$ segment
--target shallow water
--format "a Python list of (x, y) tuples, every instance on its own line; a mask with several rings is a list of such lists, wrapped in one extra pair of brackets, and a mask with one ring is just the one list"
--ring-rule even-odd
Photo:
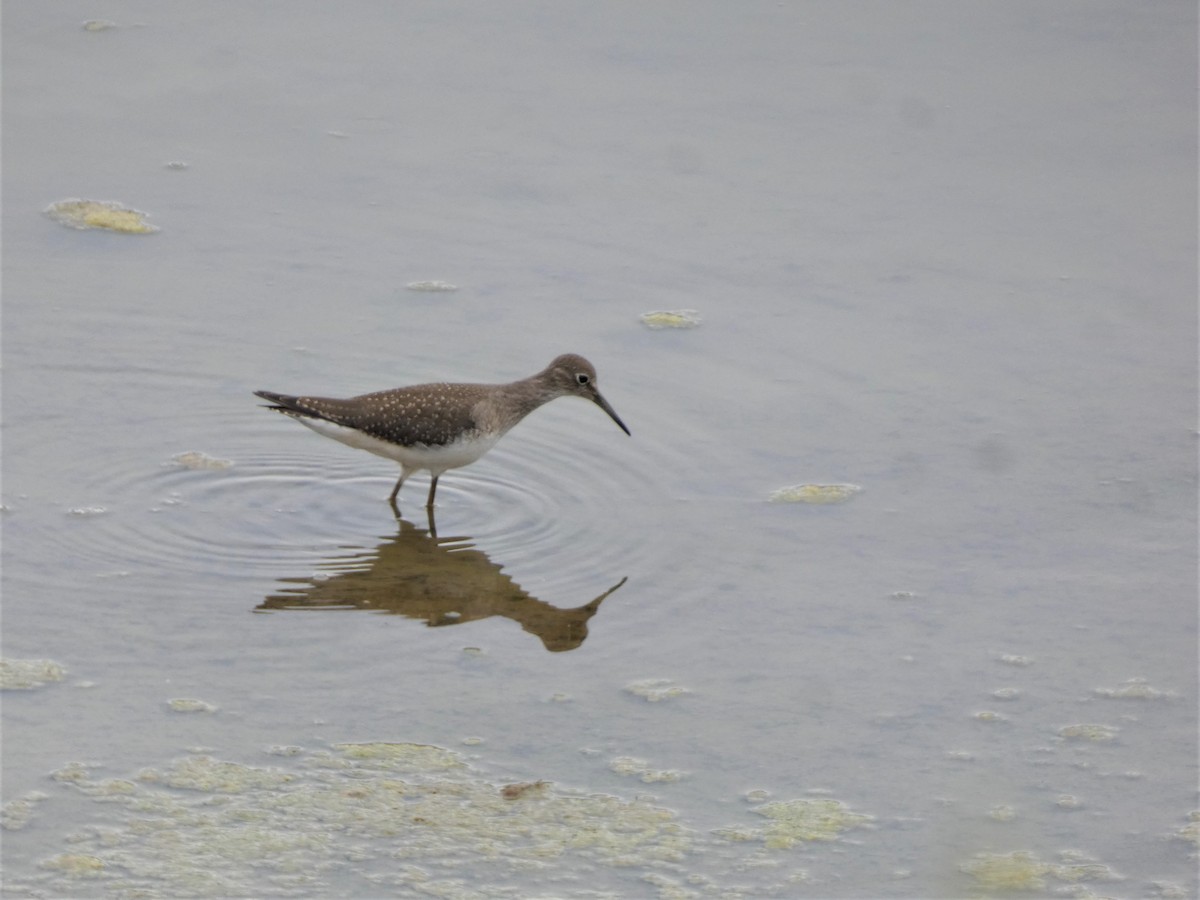
[[(71, 2), (4, 6), (3, 657), (35, 664), (3, 696), (6, 896), (359, 896), (959, 896), (1007, 892), (1194, 897), (1197, 810), (1195, 8), (1185, 4), (694, 5), (687, 16), (610, 7), (305, 4), (279, 11), (218, 2), (181, 10), (121, 1), (103, 11), (116, 27), (83, 29), (95, 8)], [(591, 405), (564, 399), (534, 413), (481, 462), (440, 479), (434, 532), (424, 513), (425, 476), (404, 487), (399, 523), (385, 501), (397, 469), (259, 409), (252, 389), (344, 395), (429, 380), (502, 381), (531, 375), (561, 351), (587, 355), (632, 438)], [(68, 229), (42, 211), (73, 196), (146, 211), (153, 235)], [(795, 485), (856, 486), (836, 503), (769, 502)], [(647, 327), (643, 314), (695, 310), (695, 328)], [(433, 746), (419, 764), (346, 748)]]

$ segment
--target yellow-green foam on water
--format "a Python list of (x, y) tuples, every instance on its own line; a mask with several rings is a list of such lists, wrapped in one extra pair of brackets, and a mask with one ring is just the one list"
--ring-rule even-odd
[(855, 813), (839, 801), (831, 799), (798, 799), (794, 800), (770, 802), (752, 810), (772, 821), (763, 831), (764, 846), (773, 849), (788, 848), (802, 841), (832, 841), (838, 838), (842, 833), (872, 820), (872, 816)]
[(453, 751), (436, 746), (412, 743), (369, 742), (371, 743), (344, 743), (334, 745), (334, 749), (340, 751), (346, 759), (365, 761), (373, 760), (380, 761), (388, 767), (402, 767), (417, 770), (433, 771), (466, 768), (461, 756)]
[(817, 505), (842, 503), (848, 501), (863, 490), (861, 486), (850, 484), (799, 484), (778, 489), (771, 493), (768, 500), (774, 503), (804, 503)]
[[(64, 845), (40, 861), (35, 875), (9, 878), (6, 887), (29, 896), (75, 896), (92, 891), (81, 883), (101, 879), (104, 897), (361, 896), (522, 897), (533, 883), (548, 896), (570, 896), (582, 883), (632, 867), (636, 877), (658, 870), (672, 873), (692, 849), (698, 834), (679, 825), (674, 813), (643, 800), (566, 790), (544, 781), (502, 785), (485, 778), (452, 750), (415, 743), (348, 743), (289, 757), (289, 768), (241, 764), (196, 754), (142, 771), (134, 781), (91, 781), (87, 765), (70, 763), (53, 777), (65, 789), (98, 804), (91, 816), (75, 816)], [(27, 812), (18, 807), (10, 816), (18, 824)]]
[(424, 292), (453, 292), (458, 290), (458, 286), (452, 283), (436, 280), (430, 280), (426, 281), (417, 281), (411, 282), (406, 285), (406, 289), (413, 291)]
[(169, 709), (175, 712), (190, 713), (211, 713), (217, 710), (216, 706), (205, 701), (192, 698), (175, 698), (167, 701), (167, 705)]
[(684, 329), (697, 327), (702, 321), (698, 311), (691, 309), (678, 309), (676, 310), (665, 310), (651, 311), (643, 314), (640, 319), (647, 327), (655, 330), (669, 328)]
[(1042, 890), (1045, 886), (1045, 877), (1051, 870), (1051, 866), (1030, 853), (1023, 851), (1016, 851), (1008, 854), (982, 853), (960, 866), (960, 870), (974, 878), (982, 889), (992, 892), (1007, 892), (1016, 891), (1029, 892)]
[(187, 469), (198, 470), (223, 470), (233, 467), (233, 461), (215, 457), (200, 451), (187, 451), (174, 455), (171, 459), (172, 463)]
[[(1030, 851), (1015, 851), (1007, 854), (995, 853), (979, 853), (958, 868), (975, 879), (979, 887), (988, 893), (1045, 892), (1047, 877), (1066, 884), (1078, 884), (1082, 882), (1112, 882), (1124, 879), (1109, 867), (1074, 851), (1064, 851), (1058, 854), (1060, 861), (1056, 863), (1045, 861)], [(1077, 891), (1071, 891), (1069, 896), (1081, 896)], [(1063, 893), (1060, 889), (1055, 894)]]
[(158, 231), (158, 227), (148, 224), (146, 213), (126, 207), (119, 202), (76, 199), (68, 199), (51, 204), (45, 211), (50, 218), (66, 226), (77, 229), (99, 229), (131, 234), (150, 234)]
[(1187, 824), (1178, 829), (1173, 835), (1174, 838), (1191, 843), (1195, 847), (1200, 851), (1200, 811), (1192, 811), (1188, 816)]
[(65, 667), (53, 661), (44, 659), (0, 659), (0, 690), (28, 690), (40, 687), (53, 682), (61, 682), (67, 671)]
[(1110, 725), (1086, 723), (1070, 725), (1059, 729), (1058, 734), (1064, 739), (1095, 742), (1109, 742), (1114, 740), (1119, 732), (1119, 728)]
[(689, 693), (687, 689), (668, 679), (654, 678), (635, 681), (625, 685), (625, 691), (648, 702), (659, 702), (667, 700), (671, 700)]
[(675, 782), (683, 778), (683, 773), (677, 770), (660, 770), (651, 768), (646, 760), (624, 756), (615, 758), (609, 762), (609, 769), (619, 775), (627, 777), (636, 777), (645, 783)]
[(1173, 692), (1159, 690), (1151, 686), (1143, 678), (1133, 678), (1126, 681), (1116, 688), (1096, 688), (1093, 693), (1097, 696), (1109, 699), (1119, 699), (1150, 700), (1171, 698), (1176, 696)]

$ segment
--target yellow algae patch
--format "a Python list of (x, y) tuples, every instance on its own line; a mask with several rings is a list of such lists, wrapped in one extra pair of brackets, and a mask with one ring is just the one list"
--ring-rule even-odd
[(1004, 664), (1019, 667), (1026, 667), (1034, 664), (1034, 659), (1031, 657), (1012, 654), (1002, 654), (997, 657), (997, 661)]
[(41, 687), (52, 682), (62, 682), (67, 670), (61, 665), (50, 660), (40, 659), (0, 659), (0, 690), (27, 690)]
[(457, 753), (437, 746), (409, 743), (371, 742), (373, 743), (345, 743), (333, 746), (350, 760), (380, 760), (393, 767), (397, 765), (424, 770), (441, 770), (465, 768), (465, 764)]
[(220, 761), (208, 756), (201, 755), (178, 760), (169, 768), (161, 772), (151, 769), (141, 771), (137, 777), (141, 782), (158, 783), (175, 788), (212, 793), (233, 794), (280, 787), (294, 780), (295, 776), (280, 770), (264, 769)]
[(691, 309), (650, 311), (644, 314), (639, 318), (647, 327), (655, 330), (667, 328), (685, 329), (697, 327), (702, 321), (698, 311)]
[(57, 870), (69, 876), (81, 878), (97, 877), (101, 875), (105, 867), (102, 860), (94, 856), (79, 854), (61, 854), (41, 862), (43, 868)]
[(1045, 891), (1047, 877), (1068, 884), (1077, 884), (1081, 882), (1106, 882), (1119, 881), (1124, 879), (1109, 867), (1074, 851), (1064, 851), (1059, 854), (1060, 862), (1052, 863), (1044, 861), (1028, 851), (1015, 851), (1008, 854), (982, 853), (960, 866), (960, 870), (974, 878), (985, 891), (999, 893)]
[(68, 227), (79, 229), (99, 229), (131, 234), (150, 234), (158, 231), (158, 227), (148, 224), (146, 213), (126, 207), (117, 202), (74, 199), (68, 199), (52, 204), (44, 211), (50, 218)]
[(166, 701), (168, 708), (175, 712), (192, 713), (198, 712), (211, 713), (217, 710), (216, 706), (201, 700), (189, 698), (177, 698)]
[(422, 292), (453, 292), (459, 289), (457, 285), (448, 282), (436, 280), (428, 280), (426, 281), (417, 281), (411, 282), (406, 285), (407, 290)]
[(1188, 816), (1188, 823), (1176, 831), (1172, 836), (1176, 839), (1189, 842), (1200, 850), (1200, 811), (1193, 811)]
[(688, 693), (687, 689), (668, 679), (644, 679), (627, 684), (623, 690), (648, 702), (658, 702), (673, 699)]
[(188, 451), (172, 456), (171, 462), (182, 467), (194, 470), (223, 470), (234, 466), (232, 461), (211, 456), (200, 451)]
[(1119, 688), (1095, 688), (1094, 695), (1110, 699), (1133, 699), (1144, 700), (1161, 699), (1175, 696), (1175, 693), (1158, 690), (1152, 687), (1143, 678), (1134, 678), (1126, 681)]
[(786, 849), (801, 841), (833, 841), (846, 831), (872, 820), (872, 816), (852, 812), (840, 801), (829, 799), (796, 799), (798, 800), (772, 802), (756, 808), (753, 811), (772, 820), (772, 824), (763, 831), (764, 845), (771, 849)]
[(976, 855), (971, 861), (960, 866), (960, 870), (974, 878), (984, 890), (997, 892), (1014, 891), (1037, 892), (1045, 887), (1044, 876), (1051, 872), (1051, 865), (1024, 851), (1017, 851), (1009, 854), (998, 854), (986, 853)]
[[(262, 896), (265, 888), (273, 896), (528, 896), (531, 873), (546, 896), (576, 896), (583, 878), (645, 878), (656, 871), (673, 877), (696, 843), (696, 833), (680, 825), (673, 813), (640, 800), (565, 791), (544, 780), (497, 785), (449, 750), (422, 745), (379, 742), (341, 745), (327, 756), (342, 761), (343, 769), (323, 765), (319, 754), (304, 754), (290, 772), (197, 757), (171, 763), (126, 784), (132, 791), (104, 792), (84, 777), (72, 784), (84, 802), (104, 803), (104, 825), (79, 829), (68, 837), (70, 853), (43, 863), (34, 896), (77, 896), (76, 878), (104, 874), (106, 896)], [(633, 867), (633, 876), (617, 875), (617, 870)]]
[(774, 503), (804, 503), (818, 505), (843, 503), (851, 499), (863, 490), (861, 486), (850, 484), (800, 484), (774, 490), (767, 500)]
[(1069, 740), (1078, 740), (1094, 742), (1109, 742), (1115, 739), (1119, 731), (1118, 727), (1101, 724), (1076, 724), (1060, 728), (1058, 734), (1062, 737)]
[(647, 761), (631, 757), (618, 757), (610, 761), (609, 769), (619, 775), (637, 777), (644, 783), (674, 782), (679, 780), (683, 777), (683, 773), (676, 770), (658, 770), (650, 768)]
[(997, 723), (1006, 722), (1007, 718), (1002, 714), (988, 710), (975, 712), (972, 717), (978, 721), (990, 723)]
[(0, 807), (0, 826), (6, 830), (20, 830), (26, 827), (33, 818), (36, 804), (48, 798), (47, 794), (37, 791), (26, 793), (23, 797), (12, 800)]
[(90, 32), (99, 32), (109, 30), (117, 27), (116, 23), (108, 20), (97, 19), (85, 21), (81, 26), (83, 30)]

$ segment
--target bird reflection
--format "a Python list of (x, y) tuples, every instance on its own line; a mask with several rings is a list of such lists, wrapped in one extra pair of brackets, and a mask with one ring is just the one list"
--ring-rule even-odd
[(399, 518), (399, 532), (376, 548), (330, 559), (320, 564), (316, 576), (281, 578), (284, 585), (277, 594), (267, 596), (257, 610), (306, 609), (359, 609), (398, 614), (425, 621), (429, 626), (448, 626), (499, 615), (514, 620), (526, 631), (539, 637), (548, 651), (561, 652), (578, 648), (587, 637), (589, 621), (604, 600), (626, 582), (625, 578), (580, 608), (559, 609), (528, 594), (465, 537), (438, 538), (432, 520), (427, 531)]

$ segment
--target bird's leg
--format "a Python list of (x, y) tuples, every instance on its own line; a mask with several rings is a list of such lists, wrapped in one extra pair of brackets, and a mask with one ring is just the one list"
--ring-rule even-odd
[(435, 474), (432, 478), (426, 506), (427, 510), (432, 510), (434, 506), (434, 498), (438, 480), (438, 476)]
[(396, 499), (405, 479), (405, 474), (402, 474), (396, 483), (388, 499), (390, 503), (394, 506), (396, 505)]

